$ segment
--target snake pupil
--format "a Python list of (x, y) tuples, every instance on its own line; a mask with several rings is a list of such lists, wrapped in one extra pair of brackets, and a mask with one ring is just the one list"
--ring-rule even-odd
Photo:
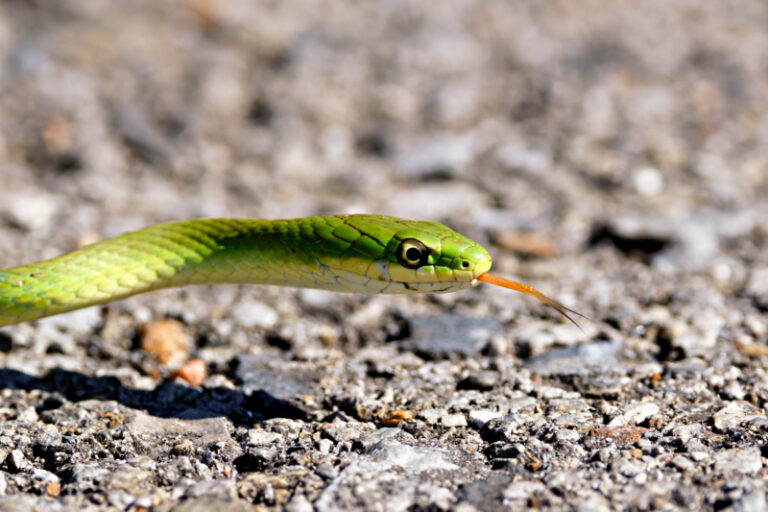
[(425, 245), (417, 239), (410, 238), (402, 241), (398, 247), (396, 255), (398, 262), (406, 268), (416, 269), (427, 263), (427, 259), (429, 255), (429, 251)]

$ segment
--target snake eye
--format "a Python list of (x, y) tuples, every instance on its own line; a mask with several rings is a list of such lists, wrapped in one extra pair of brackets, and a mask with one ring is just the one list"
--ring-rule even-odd
[(429, 253), (428, 248), (419, 240), (412, 238), (408, 238), (401, 242), (397, 249), (396, 256), (399, 263), (406, 268), (416, 269), (426, 264)]

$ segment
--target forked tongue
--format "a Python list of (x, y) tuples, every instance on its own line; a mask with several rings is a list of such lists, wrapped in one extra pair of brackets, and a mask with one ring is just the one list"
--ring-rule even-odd
[(571, 314), (587, 319), (587, 317), (571, 309), (548, 297), (531, 286), (518, 282), (506, 279), (486, 272), (477, 277), (478, 281), (506, 288), (527, 294), (534, 297), (543, 303), (553, 308), (575, 325), (580, 328), (582, 327), (572, 318)]

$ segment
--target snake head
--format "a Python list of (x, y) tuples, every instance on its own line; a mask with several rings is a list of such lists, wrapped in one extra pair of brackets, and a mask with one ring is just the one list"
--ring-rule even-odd
[(401, 223), (400, 219), (392, 219), (393, 224), (386, 240), (382, 240), (384, 250), (366, 270), (366, 275), (373, 280), (388, 283), (382, 292), (389, 293), (449, 292), (468, 288), (477, 284), (477, 278), (491, 268), (491, 258), (487, 251), (477, 243), (441, 224), (433, 222), (413, 222)]
[(491, 257), (482, 246), (440, 224), (428, 222), (417, 222), (405, 229), (399, 231), (394, 234), (387, 245), (387, 258), (378, 265), (383, 274), (404, 291), (413, 292), (448, 292), (468, 288), (475, 285), (477, 278), (491, 268)]
[(439, 223), (420, 221), (410, 221), (388, 216), (346, 215), (331, 218), (337, 224), (332, 226), (318, 224), (314, 230), (322, 239), (322, 243), (315, 244), (312, 249), (320, 264), (334, 280), (328, 287), (333, 289), (366, 293), (390, 293), (449, 292), (468, 288), (477, 284), (477, 278), (491, 268), (491, 257), (483, 247), (466, 237)]

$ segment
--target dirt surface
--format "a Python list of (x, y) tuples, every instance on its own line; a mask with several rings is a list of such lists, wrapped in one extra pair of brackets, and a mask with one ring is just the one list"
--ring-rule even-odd
[[(488, 285), (453, 295), (411, 297), (338, 295), (308, 290), (226, 286), (165, 291), (0, 330), (0, 510), (261, 510), (470, 511), (533, 507), (544, 510), (766, 510), (768, 356), (768, 5), (757, 0), (723, 1), (381, 1), (38, 0), (0, 2), (0, 268), (47, 258), (101, 238), (162, 221), (210, 216), (289, 217), (323, 213), (370, 212), (441, 221), (488, 246), (497, 273), (526, 281), (594, 319), (579, 330), (534, 301)], [(170, 376), (187, 357), (205, 361), (209, 377), (197, 388)]]

